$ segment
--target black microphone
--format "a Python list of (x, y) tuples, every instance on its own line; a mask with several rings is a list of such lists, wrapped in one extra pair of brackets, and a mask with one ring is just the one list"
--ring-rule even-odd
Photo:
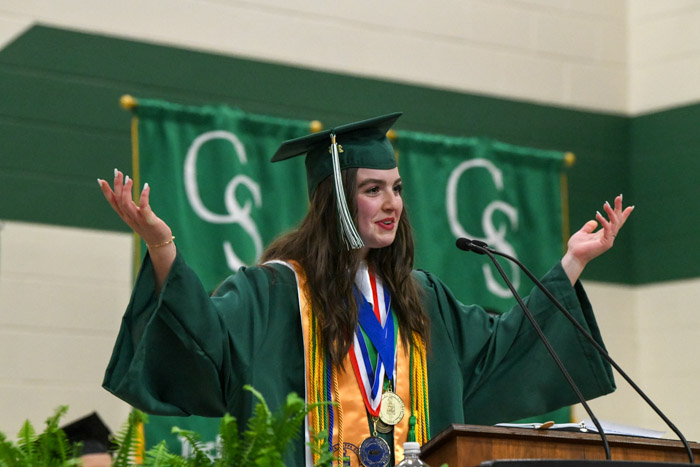
[(525, 265), (516, 258), (510, 255), (492, 249), (484, 242), (463, 238), (457, 239), (457, 246), (466, 251), (472, 251), (476, 252), (480, 249), (484, 251), (477, 254), (486, 254), (485, 251), (501, 256), (515, 263), (551, 301), (575, 327), (614, 368), (667, 425), (678, 437), (686, 449), (690, 463), (694, 463), (694, 457), (691, 449), (686, 439), (680, 431), (643, 391), (609, 355), (605, 349), (599, 344), (534, 275)]
[[(458, 238), (456, 242), (456, 246), (460, 249), (466, 251), (473, 251), (471, 247), (473, 241), (466, 238)], [(482, 254), (484, 253), (480, 253), (478, 254)]]
[(525, 304), (498, 262), (488, 247), (486, 243), (480, 241), (463, 238), (457, 239), (457, 247), (466, 251), (471, 251), (489, 256), (498, 271), (523, 311), (552, 358), (586, 411), (596, 427), (603, 442), (606, 458), (607, 460), (611, 460), (610, 449), (606, 435), (599, 422), (588, 405), (584, 397), (563, 364), (559, 357), (532, 314)]
[(456, 246), (461, 249), (465, 251), (470, 251), (482, 255), (487, 253), (482, 250), (487, 249), (493, 253), (497, 253), (489, 248), (487, 243), (479, 240), (463, 238), (458, 238), (456, 242)]

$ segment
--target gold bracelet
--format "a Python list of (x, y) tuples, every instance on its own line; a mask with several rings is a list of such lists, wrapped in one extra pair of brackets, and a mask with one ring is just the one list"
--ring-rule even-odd
[(174, 242), (175, 236), (172, 236), (168, 241), (155, 245), (150, 245), (146, 243), (147, 247), (150, 248), (158, 248), (169, 245), (170, 244)]

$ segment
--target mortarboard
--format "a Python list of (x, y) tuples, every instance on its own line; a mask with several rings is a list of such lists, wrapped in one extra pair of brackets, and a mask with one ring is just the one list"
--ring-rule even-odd
[(109, 429), (96, 412), (93, 413), (64, 426), (62, 428), (71, 444), (82, 443), (81, 455), (97, 453), (105, 453), (109, 452), (111, 445), (111, 433)]
[(391, 169), (397, 166), (393, 148), (386, 136), (387, 132), (402, 113), (398, 112), (344, 125), (283, 142), (272, 158), (270, 162), (278, 162), (297, 156), (306, 154), (306, 166), (309, 197), (311, 197), (319, 183), (333, 172), (330, 148), (331, 142), (331, 135), (335, 134), (337, 143), (341, 146), (339, 161), (341, 170), (347, 168), (364, 168)]
[(306, 155), (305, 161), (309, 198), (311, 198), (320, 182), (330, 175), (334, 175), (339, 216), (346, 241), (350, 248), (361, 248), (363, 244), (349, 215), (339, 171), (348, 168), (365, 168), (387, 170), (395, 168), (397, 164), (393, 147), (386, 136), (387, 132), (402, 113), (398, 112), (347, 124), (283, 142), (270, 161), (277, 162), (301, 155)]

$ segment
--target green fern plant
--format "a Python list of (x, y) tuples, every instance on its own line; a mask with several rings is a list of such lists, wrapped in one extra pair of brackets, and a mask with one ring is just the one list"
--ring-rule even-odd
[[(261, 394), (250, 386), (244, 387), (253, 393), (258, 402), (244, 432), (240, 433), (236, 419), (228, 414), (223, 417), (220, 424), (218, 456), (214, 459), (209, 458), (198, 433), (173, 427), (172, 431), (189, 442), (192, 447), (191, 456), (185, 457), (169, 452), (164, 441), (149, 449), (140, 461), (144, 467), (217, 467), (230, 466), (283, 467), (283, 454), (293, 441), (302, 435), (305, 415), (317, 405), (307, 406), (302, 398), (293, 393), (289, 395), (280, 409), (272, 413)], [(68, 410), (68, 406), (60, 406), (51, 417), (47, 419), (45, 431), (38, 435), (29, 420), (23, 424), (17, 436), (17, 443), (9, 440), (0, 432), (0, 467), (65, 467), (83, 465), (79, 457), (80, 445), (72, 446), (64, 432), (59, 426), (59, 420)], [(148, 422), (148, 415), (134, 408), (113, 441), (118, 447), (113, 456), (113, 467), (133, 467), (142, 450), (139, 426)], [(318, 466), (331, 466), (335, 459), (328, 448), (326, 432), (315, 433), (312, 448), (319, 457)]]
[(235, 465), (236, 456), (238, 451), (239, 451), (241, 442), (239, 436), (238, 426), (235, 418), (227, 414), (222, 418), (220, 428), (221, 450), (216, 466), (228, 466)]
[[(192, 455), (186, 458), (169, 452), (165, 443), (161, 442), (146, 452), (143, 465), (148, 467), (173, 466), (177, 467), (232, 466), (284, 467), (283, 454), (292, 441), (301, 435), (306, 414), (316, 406), (306, 406), (303, 399), (293, 393), (288, 396), (283, 406), (276, 412), (272, 412), (261, 394), (250, 386), (245, 386), (245, 390), (250, 390), (258, 401), (243, 433), (239, 433), (236, 419), (228, 414), (221, 419), (219, 434), (219, 450), (217, 459), (209, 459), (197, 433), (173, 427), (173, 432), (187, 440), (192, 447)], [(335, 459), (327, 447), (326, 432), (315, 434), (315, 439), (320, 442), (318, 466), (331, 466)]]
[(4, 434), (0, 432), (0, 467), (4, 467), (17, 466), (19, 465), (20, 454), (18, 449), (14, 443), (8, 440)]
[[(192, 432), (173, 427), (173, 432), (187, 440), (192, 447), (192, 456), (185, 458), (168, 452), (165, 442), (152, 447), (146, 454), (144, 465), (150, 467), (165, 465), (194, 467), (207, 466), (239, 466), (284, 467), (283, 454), (290, 443), (301, 435), (306, 414), (316, 406), (307, 406), (302, 398), (293, 393), (288, 396), (283, 406), (276, 412), (272, 412), (261, 394), (250, 386), (245, 386), (245, 390), (250, 390), (258, 401), (248, 422), (246, 431), (239, 433), (236, 419), (228, 414), (221, 419), (219, 435), (219, 456), (215, 459), (209, 459), (198, 435)], [(326, 444), (326, 433), (319, 433), (314, 437), (321, 442), (319, 466), (330, 466), (334, 459)]]
[(46, 420), (46, 426), (43, 432), (38, 435), (29, 420), (25, 421), (18, 434), (16, 444), (10, 441), (0, 432), (0, 467), (63, 467), (81, 465), (81, 460), (75, 457), (76, 447), (72, 446), (65, 434), (59, 427), (59, 420), (68, 410), (68, 406), (60, 406), (51, 417)]
[(138, 433), (138, 427), (148, 421), (147, 414), (135, 409), (130, 412), (127, 421), (112, 441), (119, 447), (113, 457), (113, 467), (128, 467), (137, 456), (141, 448), (141, 439)]

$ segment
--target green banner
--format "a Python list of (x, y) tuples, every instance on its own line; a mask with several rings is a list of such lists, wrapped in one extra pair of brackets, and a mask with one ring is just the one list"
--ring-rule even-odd
[[(512, 295), (487, 257), (459, 251), (455, 246), (456, 239), (463, 237), (484, 241), (497, 250), (516, 257), (537, 275), (543, 275), (562, 256), (562, 210), (560, 178), (564, 163), (564, 153), (515, 146), (483, 138), (460, 138), (399, 131), (395, 144), (399, 158), (400, 171), (404, 185), (404, 198), (416, 237), (416, 266), (436, 273), (464, 303), (477, 303), (488, 309), (501, 312), (509, 309), (514, 303)], [(520, 294), (528, 294), (533, 285), (515, 266), (502, 260), (501, 264)]]
[[(282, 141), (310, 133), (310, 122), (259, 116), (223, 106), (187, 107), (154, 100), (140, 100), (134, 111), (138, 119), (138, 152), (137, 181), (150, 183), (152, 209), (171, 226), (179, 248), (210, 291), (241, 266), (255, 263), (265, 247), (276, 235), (295, 226), (305, 213), (308, 205), (303, 157), (273, 165), (268, 161)], [(537, 276), (545, 273), (562, 254), (562, 215), (560, 179), (565, 154), (520, 147), (485, 139), (445, 137), (398, 130), (394, 143), (398, 153), (406, 208), (416, 234), (416, 267), (434, 272), (450, 286), (457, 297), (467, 303), (478, 303), (491, 311), (507, 311), (515, 302), (486, 257), (457, 250), (455, 239), (465, 237), (486, 241), (491, 247), (520, 258)], [(153, 417), (145, 429), (148, 447), (166, 438), (173, 453), (187, 448), (169, 432), (173, 425), (202, 432), (202, 426), (209, 424), (215, 434), (219, 421), (194, 418)], [(532, 284), (516, 269), (501, 263), (522, 294), (527, 294)]]
[(208, 290), (214, 290), (220, 282), (243, 265), (256, 263), (266, 245), (279, 233), (295, 226), (305, 213), (308, 205), (303, 157), (280, 164), (270, 164), (269, 159), (282, 141), (310, 133), (310, 123), (250, 114), (224, 106), (187, 107), (159, 101), (140, 100), (134, 111), (138, 119), (138, 136), (140, 183), (148, 182), (151, 188), (151, 204), (155, 212), (168, 223), (177, 239), (177, 244)]

